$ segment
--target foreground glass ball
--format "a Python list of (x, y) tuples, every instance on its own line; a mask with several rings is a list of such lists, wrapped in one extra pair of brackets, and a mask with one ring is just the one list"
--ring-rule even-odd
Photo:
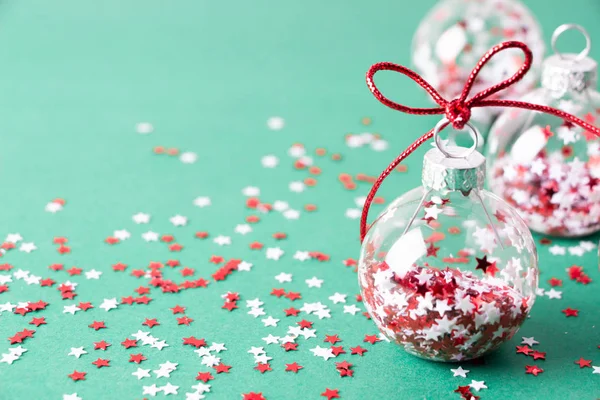
[(513, 336), (524, 321), (534, 303), (538, 281), (537, 256), (533, 239), (523, 220), (508, 204), (489, 192), (475, 188), (468, 193), (419, 187), (399, 197), (386, 208), (371, 226), (364, 240), (359, 261), (359, 280), (363, 300), (373, 320), (384, 335), (414, 356), (437, 361), (461, 361), (475, 358), (493, 350)]
[[(488, 180), (492, 191), (516, 208), (532, 230), (545, 234), (567, 237), (587, 235), (600, 230), (600, 139), (592, 133), (558, 117), (526, 110), (509, 109), (502, 113), (492, 127), (488, 139)], [(524, 96), (523, 101), (553, 107), (574, 115), (594, 126), (600, 121), (600, 94), (595, 90), (597, 70), (597, 65), (594, 60), (574, 54), (557, 54), (545, 59), (541, 87)]]
[[(543, 58), (545, 47), (540, 26), (531, 13), (519, 0), (441, 0), (437, 4), (420, 23), (413, 39), (412, 61), (416, 71), (448, 100), (458, 97), (471, 71), (481, 57), (493, 46), (507, 40), (522, 41), (530, 47), (534, 55), (532, 68), (520, 82), (505, 89), (498, 94), (501, 98), (515, 98), (521, 96), (534, 87), (539, 75), (541, 62)], [(514, 74), (522, 66), (524, 59), (522, 52), (517, 49), (511, 49), (494, 56), (481, 72), (473, 88), (472, 94), (494, 85)], [(494, 113), (491, 109), (475, 108), (471, 120), (479, 124), (480, 129), (485, 127), (484, 134), (491, 123)]]

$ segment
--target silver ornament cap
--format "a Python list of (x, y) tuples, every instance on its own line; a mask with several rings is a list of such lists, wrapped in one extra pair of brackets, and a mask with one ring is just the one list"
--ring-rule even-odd
[[(552, 47), (555, 53), (544, 60), (542, 67), (541, 83), (543, 87), (547, 89), (556, 97), (560, 97), (569, 92), (580, 93), (590, 88), (595, 88), (597, 84), (597, 73), (598, 67), (597, 62), (588, 56), (591, 49), (591, 40), (588, 33), (583, 27), (573, 24), (565, 24), (558, 27), (554, 32), (552, 39)], [(558, 37), (567, 31), (572, 29), (577, 30), (582, 33), (586, 40), (586, 46), (579, 54), (569, 53), (562, 53), (557, 50), (556, 44)]]
[[(439, 148), (434, 148), (430, 150), (425, 154), (422, 173), (422, 183), (426, 188), (438, 191), (460, 191), (466, 195), (473, 189), (483, 189), (485, 177), (485, 169), (486, 165), (485, 158), (482, 154), (475, 150), (457, 146), (447, 146), (443, 153)], [(452, 155), (455, 154), (467, 154), (463, 157), (457, 157)]]

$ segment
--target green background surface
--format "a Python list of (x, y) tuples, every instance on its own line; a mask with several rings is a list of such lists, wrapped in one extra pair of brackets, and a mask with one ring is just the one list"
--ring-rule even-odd
[[(0, 2), (0, 157), (1, 168), (0, 233), (20, 233), (39, 248), (30, 254), (12, 250), (2, 261), (61, 282), (71, 277), (47, 269), (54, 261), (104, 272), (99, 281), (73, 276), (79, 296), (73, 301), (62, 301), (56, 288), (42, 288), (16, 280), (0, 298), (0, 303), (43, 299), (51, 304), (41, 314), (47, 321), (23, 346), (29, 350), (14, 365), (0, 364), (0, 399), (62, 399), (62, 394), (76, 392), (84, 399), (142, 399), (142, 385), (171, 383), (180, 386), (178, 398), (184, 398), (198, 371), (207, 371), (191, 348), (180, 346), (181, 338), (191, 335), (226, 344), (229, 350), (220, 354), (232, 372), (216, 376), (207, 399), (237, 399), (249, 391), (262, 392), (267, 399), (318, 399), (326, 387), (339, 389), (342, 399), (459, 399), (454, 389), (473, 380), (484, 380), (489, 388), (477, 393), (484, 399), (589, 399), (600, 396), (600, 377), (574, 364), (580, 356), (600, 364), (597, 257), (594, 251), (583, 257), (551, 256), (546, 248), (539, 247), (542, 288), (552, 275), (564, 279), (562, 301), (540, 298), (518, 336), (479, 364), (462, 364), (471, 371), (467, 379), (453, 378), (448, 365), (419, 360), (386, 343), (364, 344), (369, 351), (364, 357), (342, 356), (356, 365), (354, 378), (340, 378), (332, 361), (315, 357), (307, 350), (322, 343), (325, 334), (339, 334), (345, 348), (361, 344), (365, 334), (376, 333), (376, 326), (359, 314), (352, 316), (326, 299), (335, 292), (346, 293), (350, 305), (358, 289), (355, 273), (341, 261), (359, 255), (358, 221), (344, 217), (345, 209), (354, 207), (354, 197), (368, 193), (366, 183), (354, 192), (345, 191), (336, 179), (340, 172), (378, 174), (410, 141), (433, 126), (437, 119), (399, 114), (377, 103), (364, 85), (364, 72), (377, 60), (409, 64), (412, 32), (434, 1), (235, 1), (30, 1)], [(97, 307), (104, 298), (127, 296), (145, 281), (110, 270), (117, 260), (129, 264), (129, 270), (176, 257), (206, 279), (217, 269), (207, 261), (213, 253), (254, 263), (251, 273), (236, 273), (224, 282), (211, 283), (208, 288), (169, 295), (154, 289), (150, 306), (122, 306), (107, 313)], [(325, 302), (332, 310), (332, 319), (314, 320), (318, 338), (301, 344), (297, 353), (265, 345), (273, 370), (263, 375), (254, 370), (249, 346), (263, 346), (262, 336), (283, 334), (299, 318), (284, 318), (282, 309), (300, 304), (268, 295), (273, 286), (302, 292), (304, 302)], [(581, 23), (600, 44), (600, 4), (597, 0), (537, 1), (526, 2), (542, 23), (547, 40), (555, 26), (565, 22)], [(232, 230), (250, 214), (240, 189), (249, 185), (259, 186), (263, 201), (286, 200), (297, 210), (312, 202), (320, 209), (293, 222), (276, 213), (265, 215), (248, 236), (237, 235)], [(323, 171), (317, 186), (299, 194), (288, 191), (288, 182), (305, 178), (306, 173), (294, 169), (286, 151), (292, 143), (303, 142), (310, 151), (320, 146), (345, 156), (338, 164), (328, 158), (317, 161)], [(125, 350), (119, 343), (139, 329), (146, 316), (162, 322), (151, 333), (171, 344), (161, 352), (147, 347)], [(381, 192), (389, 200), (419, 184), (422, 150), (408, 160), (409, 174), (394, 174)], [(128, 362), (128, 354), (141, 352), (149, 358), (140, 367), (155, 369), (166, 360), (181, 364), (170, 378), (138, 380), (130, 375), (138, 366)], [(548, 360), (535, 362), (546, 371), (538, 377), (524, 374), (524, 366), (534, 360), (514, 353), (521, 336), (535, 336)], [(367, 130), (378, 132), (391, 144), (386, 152), (347, 148), (343, 135)], [(391, 84), (390, 95), (416, 106), (429, 104), (421, 88), (399, 77)], [(261, 297), (267, 314), (281, 319), (277, 328), (266, 328), (246, 312), (245, 300)], [(162, 243), (146, 243), (138, 235), (147, 230), (173, 234), (186, 248), (179, 254), (170, 253)], [(156, 144), (196, 152), (200, 158), (192, 166), (151, 152)], [(6, 313), (0, 316), (0, 337), (7, 337), (26, 327), (31, 315), (24, 318)], [(587, 287), (568, 280), (564, 268), (575, 263), (582, 265), (594, 281)], [(263, 252), (250, 251), (247, 244), (255, 240), (287, 251), (279, 261), (266, 260)], [(232, 236), (233, 245), (226, 247), (193, 238), (197, 229)], [(331, 255), (331, 262), (299, 262), (292, 257), (296, 250), (319, 250)], [(221, 295), (229, 290), (241, 293), (240, 309), (230, 313), (220, 309)], [(178, 326), (168, 307), (183, 304), (194, 321), (189, 327)], [(132, 239), (112, 247), (102, 241), (116, 229), (129, 229)], [(62, 314), (62, 306), (90, 300), (97, 308), (74, 315)], [(60, 256), (51, 241), (54, 236), (68, 236), (73, 253)], [(65, 209), (55, 215), (44, 211), (45, 204), (58, 196), (68, 200)], [(281, 164), (275, 169), (263, 169), (259, 159), (268, 153), (280, 156)], [(266, 119), (279, 114), (287, 123), (282, 131), (269, 131)], [(136, 122), (151, 121), (156, 131), (145, 137), (134, 132)], [(135, 225), (130, 216), (140, 211), (152, 214), (150, 225)], [(167, 219), (178, 213), (190, 218), (187, 227), (173, 227)], [(199, 195), (211, 196), (213, 206), (199, 209), (191, 203)], [(272, 277), (282, 271), (294, 273), (293, 283), (278, 284)], [(84, 346), (89, 353), (78, 359), (66, 356), (70, 347)], [(305, 367), (297, 375), (284, 372), (285, 364), (296, 361)], [(325, 280), (321, 289), (307, 288), (304, 280), (316, 276)], [(111, 368), (97, 369), (89, 363), (99, 357), (111, 359)], [(74, 370), (89, 372), (85, 381), (73, 382), (66, 376)], [(106, 352), (94, 351), (92, 342), (104, 339), (113, 345)], [(109, 328), (97, 332), (86, 327), (94, 320), (104, 320)], [(560, 310), (567, 307), (580, 309), (580, 317), (566, 319)], [(270, 234), (284, 230), (290, 238), (277, 244)], [(374, 119), (370, 128), (359, 124), (364, 115)], [(600, 58), (598, 45), (590, 55)]]

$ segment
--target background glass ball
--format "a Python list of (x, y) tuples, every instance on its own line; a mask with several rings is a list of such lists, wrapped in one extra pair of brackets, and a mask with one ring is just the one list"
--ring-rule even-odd
[[(371, 226), (364, 240), (359, 261), (359, 279), (363, 300), (372, 318), (385, 336), (415, 356), (438, 361), (460, 361), (476, 358), (496, 348), (515, 334), (525, 319), (534, 302), (538, 283), (537, 255), (533, 239), (523, 220), (508, 204), (487, 191), (474, 189), (467, 196), (458, 191), (440, 192), (419, 187), (399, 197), (384, 210)], [(408, 230), (404, 232), (414, 214), (414, 220)]]
[[(500, 92), (497, 97), (504, 98), (518, 98), (534, 87), (538, 78), (545, 49), (542, 32), (540, 26), (529, 10), (521, 2), (514, 0), (442, 0), (433, 8), (421, 22), (413, 38), (412, 62), (417, 72), (446, 98), (450, 100), (458, 97), (471, 71), (481, 57), (493, 46), (507, 40), (522, 41), (530, 47), (534, 55), (532, 68), (522, 80)], [(494, 56), (482, 70), (471, 92), (476, 93), (497, 83), (511, 76), (522, 66), (524, 59), (522, 52), (516, 48)], [(479, 123), (478, 128), (485, 134), (498, 110), (487, 109), (473, 109), (472, 121)]]
[[(525, 110), (510, 109), (502, 113), (490, 130), (488, 141), (488, 181), (492, 191), (516, 208), (532, 230), (546, 234), (569, 237), (586, 235), (600, 230), (600, 139), (595, 135), (557, 117)], [(591, 88), (579, 93), (569, 91), (557, 97), (556, 93), (544, 88), (539, 88), (524, 96), (523, 101), (550, 106), (572, 114), (594, 125), (600, 120), (600, 94)]]

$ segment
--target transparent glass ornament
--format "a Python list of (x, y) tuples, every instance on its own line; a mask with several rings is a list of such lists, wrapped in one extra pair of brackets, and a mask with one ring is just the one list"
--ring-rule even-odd
[[(448, 100), (457, 98), (461, 92), (468, 76), (480, 57), (493, 46), (507, 40), (523, 41), (530, 47), (534, 56), (531, 70), (521, 81), (500, 92), (496, 97), (513, 99), (521, 96), (534, 87), (539, 76), (541, 62), (545, 49), (542, 32), (539, 24), (528, 9), (518, 0), (443, 0), (438, 2), (421, 22), (413, 38), (412, 61), (416, 71)], [(472, 94), (498, 83), (514, 74), (522, 66), (524, 59), (522, 53), (516, 48), (493, 57), (481, 72), (474, 86)], [(474, 108), (471, 120), (485, 136), (494, 117), (501, 110), (489, 108)]]
[[(523, 220), (511, 206), (493, 194), (482, 189), (486, 163), (482, 155), (473, 150), (453, 146), (445, 155), (437, 147), (427, 153), (424, 164), (423, 185), (408, 192), (394, 200), (374, 221), (363, 241), (358, 269), (362, 298), (373, 320), (384, 335), (414, 356), (437, 361), (461, 361), (475, 358), (493, 350), (513, 336), (526, 318), (535, 300), (538, 279), (537, 254), (531, 234)], [(464, 158), (455, 156), (457, 151), (470, 154)]]
[[(489, 165), (488, 180), (492, 191), (516, 208), (532, 230), (545, 234), (567, 237), (576, 237), (590, 234), (600, 230), (600, 139), (595, 135), (557, 117), (527, 110), (509, 109), (501, 114), (490, 130), (487, 153)], [(541, 87), (525, 95), (523, 101), (554, 107), (574, 115), (591, 124), (596, 124), (600, 119), (600, 94), (595, 90), (597, 65), (595, 61), (587, 57), (589, 46), (580, 54), (556, 54), (545, 60)], [(559, 35), (554, 34), (553, 44)]]

